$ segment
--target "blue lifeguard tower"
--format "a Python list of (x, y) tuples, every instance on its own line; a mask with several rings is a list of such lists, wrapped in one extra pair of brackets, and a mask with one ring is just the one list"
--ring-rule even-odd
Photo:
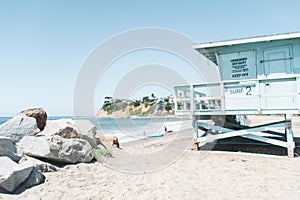
[[(219, 67), (221, 81), (213, 83), (202, 83), (175, 87), (176, 100), (175, 101), (175, 113), (178, 115), (191, 115), (193, 119), (194, 133), (194, 142), (197, 149), (201, 143), (230, 137), (239, 136), (287, 148), (288, 156), (293, 158), (295, 145), (292, 128), (291, 116), (294, 114), (299, 114), (300, 105), (300, 32), (291, 33), (215, 42), (194, 45), (193, 48)], [(254, 127), (248, 127), (242, 117), (246, 115), (269, 115), (272, 114), (280, 114), (285, 116), (285, 120), (277, 122), (266, 124)], [(258, 132), (279, 136), (277, 139), (261, 136)], [(273, 128), (281, 128), (285, 128), (285, 133), (276, 132)], [(215, 123), (213, 124), (205, 122), (204, 118), (211, 118)], [(199, 135), (199, 129), (206, 131), (204, 135)], [(209, 131), (214, 134), (208, 134)]]

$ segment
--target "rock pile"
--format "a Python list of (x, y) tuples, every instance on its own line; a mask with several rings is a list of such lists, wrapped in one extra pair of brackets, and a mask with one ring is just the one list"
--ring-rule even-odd
[(43, 183), (45, 179), (43, 172), (50, 172), (57, 171), (56, 165), (61, 165), (77, 163), (87, 163), (92, 161), (94, 157), (93, 152), (93, 148), (105, 148), (99, 140), (95, 138), (97, 127), (87, 120), (73, 120), (69, 119), (47, 120), (47, 113), (41, 108), (29, 109), (21, 112), (0, 126), (0, 192), (5, 193), (19, 193), (30, 187)]

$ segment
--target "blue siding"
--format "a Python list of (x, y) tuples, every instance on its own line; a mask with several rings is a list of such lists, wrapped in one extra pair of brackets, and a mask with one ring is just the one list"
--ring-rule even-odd
[[(213, 48), (219, 55), (239, 52), (248, 51), (256, 51), (256, 66), (252, 66), (256, 68), (257, 68), (257, 75), (260, 76), (264, 75), (264, 63), (260, 61), (264, 60), (263, 50), (270, 49), (284, 47), (289, 47), (290, 52), (291, 60), (287, 60), (287, 62), (290, 62), (291, 67), (291, 71), (287, 70), (289, 75), (290, 74), (300, 74), (300, 38), (295, 38), (297, 39), (288, 39), (271, 41), (263, 42), (251, 43), (243, 44), (228, 46)], [(222, 63), (219, 64), (222, 65)]]
[(295, 74), (300, 74), (300, 43), (295, 43), (297, 44), (292, 45), (292, 49), (293, 57), (292, 64), (294, 71)]

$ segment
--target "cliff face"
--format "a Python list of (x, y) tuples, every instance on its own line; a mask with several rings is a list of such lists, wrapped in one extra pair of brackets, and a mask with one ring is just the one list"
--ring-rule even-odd
[(136, 117), (165, 116), (173, 116), (174, 114), (174, 103), (172, 100), (171, 102), (169, 98), (158, 99), (154, 99), (150, 100), (146, 98), (147, 99), (133, 101), (129, 100), (121, 100), (119, 99), (113, 100), (109, 102), (104, 103), (102, 107), (99, 111), (96, 116), (98, 118), (123, 118)]

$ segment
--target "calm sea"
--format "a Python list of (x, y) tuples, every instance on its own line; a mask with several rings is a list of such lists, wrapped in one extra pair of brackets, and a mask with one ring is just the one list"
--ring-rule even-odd
[[(94, 118), (84, 118), (89, 120), (98, 127), (98, 134), (111, 135), (117, 136), (121, 142), (125, 142), (139, 139), (144, 138), (150, 135), (154, 135), (159, 134), (164, 132), (165, 126), (168, 127), (168, 124), (181, 121), (181, 119), (176, 119), (168, 118), (164, 119), (156, 118), (127, 118), (123, 119), (101, 118), (102, 119)], [(52, 116), (47, 118), (50, 120), (54, 120), (64, 118), (69, 118), (74, 119), (73, 117), (59, 116)], [(9, 117), (0, 117), (0, 124), (5, 122), (11, 118)]]

